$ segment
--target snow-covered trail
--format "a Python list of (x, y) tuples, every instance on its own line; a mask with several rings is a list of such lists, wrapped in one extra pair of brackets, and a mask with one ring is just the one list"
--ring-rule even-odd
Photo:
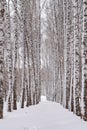
[(87, 123), (80, 119), (72, 113), (65, 109), (61, 106), (59, 104), (43, 100), (45, 99), (43, 97), (42, 99), (42, 103), (41, 101), (38, 105), (29, 107), (30, 108), (20, 109), (11, 113), (6, 113), (6, 114), (3, 120), (0, 120), (0, 130), (87, 130)]

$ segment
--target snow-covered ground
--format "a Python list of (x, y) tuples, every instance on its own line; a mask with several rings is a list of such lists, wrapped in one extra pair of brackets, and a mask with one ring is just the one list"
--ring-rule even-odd
[(11, 113), (5, 113), (5, 116), (3, 120), (0, 120), (0, 130), (87, 130), (87, 123), (80, 119), (72, 113), (65, 109), (61, 106), (59, 104), (47, 101), (46, 102), (46, 98), (42, 97), (42, 103), (41, 101), (38, 105), (29, 107), (29, 108), (22, 109), (18, 109), (18, 110)]

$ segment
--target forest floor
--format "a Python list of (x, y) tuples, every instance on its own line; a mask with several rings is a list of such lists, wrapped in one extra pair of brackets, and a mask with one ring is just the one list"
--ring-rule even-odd
[(2, 120), (0, 120), (0, 130), (87, 130), (87, 122), (85, 122), (78, 117), (76, 116), (72, 113), (65, 109), (57, 103), (46, 101), (47, 100), (43, 97), (42, 96), (42, 100), (38, 105), (32, 106), (28, 107), (30, 108), (20, 109), (16, 110), (18, 111), (14, 111), (11, 113), (5, 112), (4, 119)]

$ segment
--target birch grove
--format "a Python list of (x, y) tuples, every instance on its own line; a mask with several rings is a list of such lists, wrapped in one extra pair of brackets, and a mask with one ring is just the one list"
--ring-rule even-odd
[(61, 104), (65, 108), (72, 112), (87, 122), (87, 42), (87, 0), (43, 0), (45, 1), (39, 0), (0, 0), (0, 119), (4, 118), (3, 117), (4, 104), (6, 104), (8, 113), (14, 111), (12, 110), (17, 110), (18, 104), (19, 103), (21, 108), (27, 107), (38, 104), (43, 94), (46, 96), (47, 100), (53, 101)]
[(87, 113), (86, 106), (87, 108), (86, 89), (86, 41), (87, 37), (86, 36), (86, 19), (87, 15), (86, 12), (87, 1), (81, 0), (57, 0), (59, 1), (53, 0), (55, 1), (49, 0), (51, 1), (48, 1), (45, 8), (46, 18), (45, 17), (46, 23), (45, 27), (46, 37), (44, 43), (43, 48), (46, 48), (46, 54), (44, 55), (46, 63), (43, 66), (46, 68), (48, 77), (47, 81), (46, 95), (48, 100), (55, 101), (61, 104), (67, 109), (68, 109), (78, 116), (82, 117), (86, 122), (87, 120)]
[(40, 25), (40, 0), (32, 0), (34, 1), (28, 0), (22, 0), (24, 1), (18, 0), (6, 0), (2, 1), (2, 0), (0, 2), (0, 47), (1, 45), (0, 54), (0, 92), (0, 118), (3, 118), (3, 102), (7, 104), (7, 111), (10, 112), (13, 110), (17, 110), (18, 101), (23, 109), (25, 106), (25, 102), (27, 107), (31, 105), (33, 105), (39, 103), (40, 99), (41, 92), (40, 81), (40, 64), (41, 66), (40, 59), (40, 48), (41, 44)]

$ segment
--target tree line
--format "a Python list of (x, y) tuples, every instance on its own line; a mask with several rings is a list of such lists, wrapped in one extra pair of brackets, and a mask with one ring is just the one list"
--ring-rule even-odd
[(82, 117), (86, 122), (87, 120), (87, 0), (51, 0), (46, 3), (45, 14), (46, 12), (46, 17), (45, 22), (46, 20), (45, 29), (46, 35), (43, 47), (44, 48), (46, 52), (43, 57), (45, 58), (45, 62), (44, 66), (46, 71), (47, 78), (46, 83), (46, 95), (48, 100), (55, 101), (63, 105), (64, 108), (68, 109), (78, 116)]
[(41, 89), (40, 76), (40, 49), (41, 43), (40, 45), (41, 38), (40, 27), (41, 29), (40, 20), (40, 15), (41, 11), (40, 6), (40, 0), (0, 0), (0, 118), (3, 118), (3, 109), (5, 101), (7, 104), (7, 111), (10, 112), (17, 109), (17, 102), (18, 102), (22, 103), (20, 104), (21, 108), (24, 108), (24, 103), (26, 100), (26, 105), (27, 107), (31, 105), (33, 105), (39, 103), (41, 92), (40, 94)]

